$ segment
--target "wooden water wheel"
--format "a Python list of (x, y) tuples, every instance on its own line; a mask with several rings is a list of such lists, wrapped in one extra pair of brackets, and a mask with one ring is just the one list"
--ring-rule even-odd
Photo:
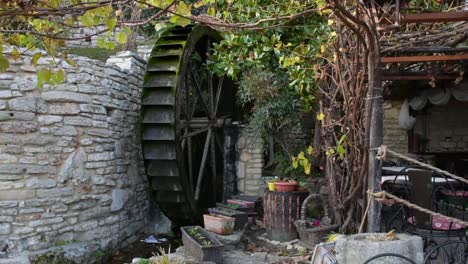
[(214, 43), (220, 39), (219, 33), (209, 27), (198, 25), (196, 26), (176, 27), (164, 33), (155, 45), (150, 56), (144, 80), (142, 99), (142, 127), (143, 153), (146, 169), (156, 201), (169, 218), (176, 223), (188, 223), (198, 219), (199, 214), (222, 199), (223, 181), (223, 148), (224, 142), (223, 129), (238, 117), (235, 96), (237, 90), (230, 79), (213, 75), (209, 71), (206, 64)]

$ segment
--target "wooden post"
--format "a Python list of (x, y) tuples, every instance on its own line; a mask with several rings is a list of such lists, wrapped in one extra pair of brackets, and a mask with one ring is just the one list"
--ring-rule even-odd
[[(370, 87), (373, 91), (373, 97), (367, 99), (371, 100), (372, 108), (370, 120), (369, 158), (368, 181), (368, 189), (375, 192), (380, 190), (379, 184), (381, 180), (381, 161), (376, 159), (377, 152), (377, 148), (383, 144), (383, 112), (382, 83), (381, 68), (379, 63), (376, 64), (374, 83), (374, 87)], [(367, 232), (379, 232), (381, 219), (380, 218), (381, 204), (373, 200), (369, 209), (367, 220)]]

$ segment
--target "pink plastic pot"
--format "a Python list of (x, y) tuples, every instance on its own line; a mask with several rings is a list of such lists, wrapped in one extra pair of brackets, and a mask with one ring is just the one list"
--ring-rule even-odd
[(204, 214), (203, 217), (204, 217), (204, 221), (205, 229), (209, 231), (217, 234), (224, 235), (232, 234), (234, 229), (235, 222), (235, 218), (219, 215), (212, 215)]

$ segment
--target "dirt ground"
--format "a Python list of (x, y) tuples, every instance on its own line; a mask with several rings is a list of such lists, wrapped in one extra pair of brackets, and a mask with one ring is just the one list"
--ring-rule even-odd
[(116, 251), (109, 259), (101, 264), (118, 264), (131, 263), (133, 258), (139, 257), (142, 258), (149, 258), (154, 255), (159, 253), (161, 248), (165, 250), (165, 253), (169, 251), (174, 252), (181, 244), (180, 238), (174, 237), (170, 237), (166, 235), (159, 235), (155, 238), (165, 238), (169, 240), (161, 244), (151, 244), (145, 243), (140, 241), (146, 238), (148, 236), (142, 236), (139, 241), (133, 243), (127, 246)]

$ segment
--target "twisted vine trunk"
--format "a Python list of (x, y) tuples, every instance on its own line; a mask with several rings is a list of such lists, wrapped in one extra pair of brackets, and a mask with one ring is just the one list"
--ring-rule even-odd
[[(379, 46), (376, 28), (370, 11), (364, 4), (353, 1), (326, 0), (337, 19), (336, 27), (337, 39), (334, 46), (336, 59), (321, 70), (327, 71), (328, 87), (322, 88), (322, 105), (321, 110), (325, 115), (322, 125), (321, 133), (324, 149), (328, 153), (326, 171), (330, 192), (330, 202), (336, 223), (341, 224), (341, 231), (357, 231), (362, 218), (366, 203), (366, 191), (369, 186), (373, 190), (378, 187), (378, 178), (374, 177), (380, 172), (379, 164), (375, 162), (375, 153), (368, 149), (381, 144), (383, 127), (382, 120), (382, 91), (381, 82), (379, 76)], [(378, 226), (380, 209), (374, 204), (370, 211), (370, 215), (368, 228), (375, 230)], [(338, 150), (344, 146), (345, 150), (338, 155)]]

